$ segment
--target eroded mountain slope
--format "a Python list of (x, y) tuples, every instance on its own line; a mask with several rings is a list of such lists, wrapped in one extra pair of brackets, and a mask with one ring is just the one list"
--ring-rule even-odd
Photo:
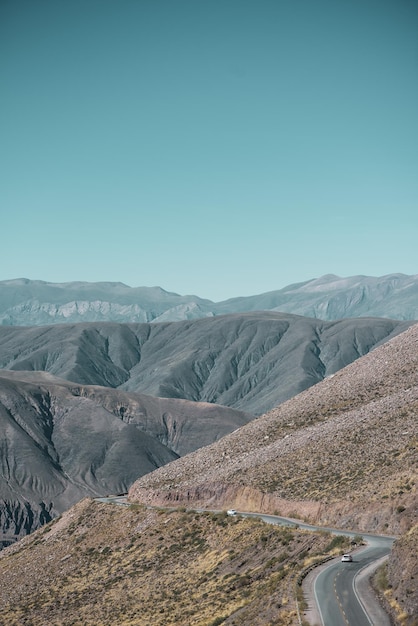
[(140, 476), (188, 452), (217, 439), (253, 419), (251, 415), (223, 407), (179, 400), (161, 399), (106, 388), (77, 385), (42, 372), (20, 372), (0, 371), (0, 534), (0, 539), (6, 540), (30, 531), (63, 511), (86, 495), (100, 495), (123, 492)]
[(278, 511), (326, 524), (399, 533), (410, 527), (417, 507), (418, 383), (418, 324), (345, 368), (220, 441), (170, 464), (137, 481), (130, 490), (130, 498), (146, 503), (187, 503), (193, 506), (233, 507), (247, 510)]
[(259, 415), (323, 379), (408, 327), (412, 323), (369, 318), (328, 322), (281, 313), (249, 313), (189, 321), (158, 324), (117, 324), (113, 323), (71, 324), (29, 328), (0, 326), (0, 368), (14, 370), (44, 370), (62, 378), (82, 384), (101, 385), (163, 397), (221, 404)]

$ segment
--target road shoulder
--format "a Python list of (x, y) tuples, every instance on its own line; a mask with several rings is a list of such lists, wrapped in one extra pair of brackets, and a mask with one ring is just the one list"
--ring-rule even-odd
[(321, 618), (317, 606), (314, 593), (314, 587), (315, 581), (321, 572), (331, 565), (339, 561), (340, 557), (330, 560), (329, 560), (310, 571), (303, 581), (302, 586), (303, 593), (307, 608), (302, 612), (301, 617), (312, 626), (322, 626)]
[[(391, 622), (389, 617), (382, 607), (370, 583), (370, 578), (376, 569), (389, 558), (386, 556), (370, 564), (360, 570), (355, 579), (355, 590), (360, 600), (371, 620), (373, 624), (379, 624), (379, 626), (391, 626)], [(304, 620), (312, 626), (322, 626), (321, 618), (317, 606), (314, 593), (314, 587), (316, 579), (323, 570), (332, 565), (340, 561), (341, 556), (322, 564), (310, 571), (303, 581), (302, 586), (304, 597), (307, 607), (301, 614)]]
[(355, 579), (355, 590), (359, 597), (363, 606), (366, 608), (367, 613), (373, 624), (379, 624), (379, 626), (391, 626), (391, 622), (389, 617), (382, 607), (370, 583), (370, 579), (372, 575), (380, 565), (381, 566), (388, 559), (388, 555), (370, 564), (361, 570), (357, 575)]

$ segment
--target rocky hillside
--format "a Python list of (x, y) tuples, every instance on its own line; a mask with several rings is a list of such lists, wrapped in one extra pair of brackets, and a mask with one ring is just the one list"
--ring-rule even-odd
[(418, 325), (414, 325), (405, 332), (306, 391), (216, 443), (170, 464), (137, 481), (130, 490), (130, 498), (144, 503), (165, 504), (173, 502), (218, 507), (232, 506), (242, 510), (280, 511), (283, 515), (291, 513), (324, 524), (395, 533), (404, 533), (412, 526), (418, 504), (416, 478), (418, 435), (417, 421), (418, 407)]
[[(266, 626), (292, 626), (297, 624), (295, 582), (301, 570), (325, 556), (345, 549), (340, 537), (268, 526), (253, 520), (210, 514), (186, 512), (182, 505), (224, 509), (234, 505), (238, 508), (280, 512), (338, 526), (400, 534), (389, 563), (384, 593), (401, 626), (415, 626), (418, 597), (415, 581), (417, 557), (416, 524), (417, 497), (418, 325), (414, 326), (322, 382), (215, 443), (175, 461), (138, 480), (130, 490), (130, 504), (124, 507), (83, 500), (59, 519), (0, 553), (0, 613), (7, 626), (40, 625), (46, 623), (125, 625), (131, 624), (164, 626), (197, 623), (207, 626), (220, 624)], [(150, 503), (176, 506), (173, 512), (146, 508)]]
[(31, 531), (61, 513), (86, 495), (101, 495), (124, 492), (140, 476), (176, 458), (211, 442), (247, 423), (253, 416), (235, 410), (215, 405), (168, 399), (161, 399), (95, 386), (76, 385), (41, 372), (14, 372), (0, 371), (0, 535), (0, 540), (6, 542)]
[[(125, 625), (188, 625), (197, 620), (204, 626), (220, 625), (289, 626), (297, 624), (295, 582), (301, 570), (330, 552), (338, 553), (344, 547), (337, 536), (270, 527), (255, 521), (213, 514), (186, 512), (182, 506), (225, 509), (229, 507), (279, 513), (337, 526), (402, 535), (395, 545), (387, 572), (385, 596), (402, 626), (415, 626), (418, 602), (416, 580), (417, 547), (416, 534), (418, 439), (418, 324), (413, 326), (291, 400), (215, 442), (140, 478), (129, 491), (130, 504), (124, 507), (83, 500), (57, 520), (0, 553), (0, 624), (36, 626), (46, 623)], [(93, 400), (98, 391), (67, 383), (70, 390), (74, 385), (78, 399)], [(176, 511), (149, 510), (148, 504), (178, 507)], [(10, 377), (31, 375), (11, 372)]]
[(344, 538), (334, 538), (325, 533), (314, 533), (265, 524), (258, 520), (212, 514), (177, 511), (148, 510), (137, 506), (123, 507), (83, 500), (59, 519), (0, 553), (0, 625), (5, 626), (44, 626), (48, 624), (71, 626), (188, 626), (215, 626), (222, 624), (233, 626), (297, 626), (295, 581), (302, 568), (315, 562), (327, 554), (337, 554), (344, 549)]
[(211, 301), (202, 299), (196, 296), (183, 296), (168, 292), (158, 287), (142, 287), (132, 288), (122, 283), (109, 282), (91, 283), (86, 282), (52, 283), (38, 280), (34, 281), (22, 278), (0, 282), (0, 325), (43, 325), (68, 323), (110, 321), (119, 322), (149, 322), (157, 319), (163, 315), (171, 321), (201, 317), (212, 314), (210, 310)]
[(235, 298), (216, 303), (190, 294), (184, 296), (166, 291), (158, 287), (140, 287), (132, 288), (122, 283), (90, 283), (86, 282), (52, 283), (22, 279), (0, 281), (0, 324), (11, 325), (46, 325), (60, 323), (97, 322), (101, 321), (126, 322), (161, 322), (200, 318), (215, 315), (264, 310), (274, 310), (327, 320), (366, 316), (410, 320), (418, 320), (418, 276), (395, 274), (380, 277), (358, 276), (343, 278), (330, 274), (322, 277), (287, 286), (278, 290), (247, 297)]
[(401, 537), (394, 545), (387, 569), (387, 588), (385, 592), (385, 597), (387, 602), (392, 610), (392, 614), (396, 616), (400, 622), (412, 626), (418, 626), (418, 594), (417, 590), (418, 570), (417, 545), (418, 547), (418, 524), (415, 524), (412, 528)]
[(385, 319), (365, 318), (329, 322), (280, 313), (261, 312), (222, 316), (189, 321), (154, 324), (83, 323), (35, 327), (0, 326), (0, 368), (11, 370), (41, 370), (80, 384), (100, 385), (162, 397), (220, 404), (258, 415), (274, 407), (340, 369), (407, 328), (412, 323)]

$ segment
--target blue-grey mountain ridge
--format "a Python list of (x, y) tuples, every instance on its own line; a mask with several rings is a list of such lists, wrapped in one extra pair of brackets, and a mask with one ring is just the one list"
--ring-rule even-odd
[(91, 321), (140, 322), (162, 322), (209, 317), (224, 314), (264, 310), (284, 312), (327, 320), (358, 317), (381, 317), (404, 320), (418, 319), (418, 275), (392, 274), (380, 277), (358, 276), (343, 278), (330, 274), (319, 278), (287, 286), (279, 290), (247, 297), (234, 298), (218, 303), (192, 295), (181, 295), (165, 291), (159, 287), (130, 287), (121, 283), (102, 282), (98, 283), (79, 282), (63, 283), (50, 283), (38, 280), (14, 279), (0, 282), (0, 325), (46, 325), (60, 323)]

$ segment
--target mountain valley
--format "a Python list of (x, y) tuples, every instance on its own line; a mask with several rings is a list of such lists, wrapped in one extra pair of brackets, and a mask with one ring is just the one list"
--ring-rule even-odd
[[(316, 385), (206, 447), (190, 453), (140, 478), (130, 489), (128, 506), (117, 506), (84, 499), (55, 520), (0, 553), (0, 611), (8, 626), (39, 625), (48, 622), (92, 626), (97, 623), (128, 625), (184, 626), (194, 623), (204, 626), (227, 625), (289, 626), (298, 624), (295, 582), (306, 567), (348, 549), (343, 537), (288, 528), (273, 527), (252, 519), (189, 511), (198, 508), (270, 511), (345, 528), (399, 535), (388, 565), (379, 570), (380, 590), (396, 625), (416, 626), (418, 594), (414, 581), (418, 575), (416, 534), (418, 501), (417, 494), (418, 324), (413, 326)], [(27, 373), (9, 372), (11, 378)], [(92, 388), (87, 396), (98, 392)]]
[[(226, 509), (275, 513), (325, 526), (398, 536), (388, 563), (379, 569), (374, 581), (396, 626), (417, 626), (418, 604), (417, 497), (418, 461), (418, 325), (409, 318), (372, 317), (325, 320), (314, 318), (325, 289), (335, 292), (334, 301), (322, 300), (328, 315), (341, 310), (335, 304), (353, 297), (353, 310), (368, 310), (370, 302), (386, 289), (388, 308), (414, 292), (414, 277), (392, 276), (379, 284), (363, 277), (340, 279), (331, 275), (288, 288), (298, 299), (311, 292), (311, 318), (275, 310), (230, 312), (207, 308), (209, 301), (176, 302), (177, 296), (152, 287), (146, 297), (160, 299), (160, 309), (139, 322), (96, 321), (43, 325), (22, 326), (0, 325), (0, 421), (1, 427), (0, 538), (5, 546), (21, 538), (0, 552), (0, 625), (86, 624), (178, 626), (257, 625), (296, 626), (303, 601), (294, 582), (313, 564), (351, 548), (343, 537), (266, 525), (262, 521), (227, 516)], [(120, 506), (98, 502), (95, 497), (129, 491), (128, 504)], [(110, 288), (125, 291), (126, 285), (101, 283), (96, 294), (98, 300)], [(81, 282), (71, 288), (87, 294), (92, 286)], [(277, 302), (276, 295), (265, 294), (264, 306)], [(21, 290), (40, 287), (28, 280)], [(191, 319), (180, 319), (187, 306)], [(51, 285), (42, 283), (47, 298)], [(177, 321), (169, 320), (177, 306)], [(233, 306), (251, 306), (248, 300)], [(218, 513), (197, 513), (204, 508)]]
[(308, 518), (313, 522), (399, 534), (409, 529), (416, 515), (416, 492), (418, 381), (418, 323), (403, 333), (252, 422), (204, 449), (204, 453), (198, 450), (140, 479), (130, 488), (130, 499), (148, 504), (166, 505), (174, 501), (178, 504), (198, 506), (209, 503), (214, 508), (234, 507), (242, 510), (279, 511), (283, 514), (296, 513), (295, 517)]

